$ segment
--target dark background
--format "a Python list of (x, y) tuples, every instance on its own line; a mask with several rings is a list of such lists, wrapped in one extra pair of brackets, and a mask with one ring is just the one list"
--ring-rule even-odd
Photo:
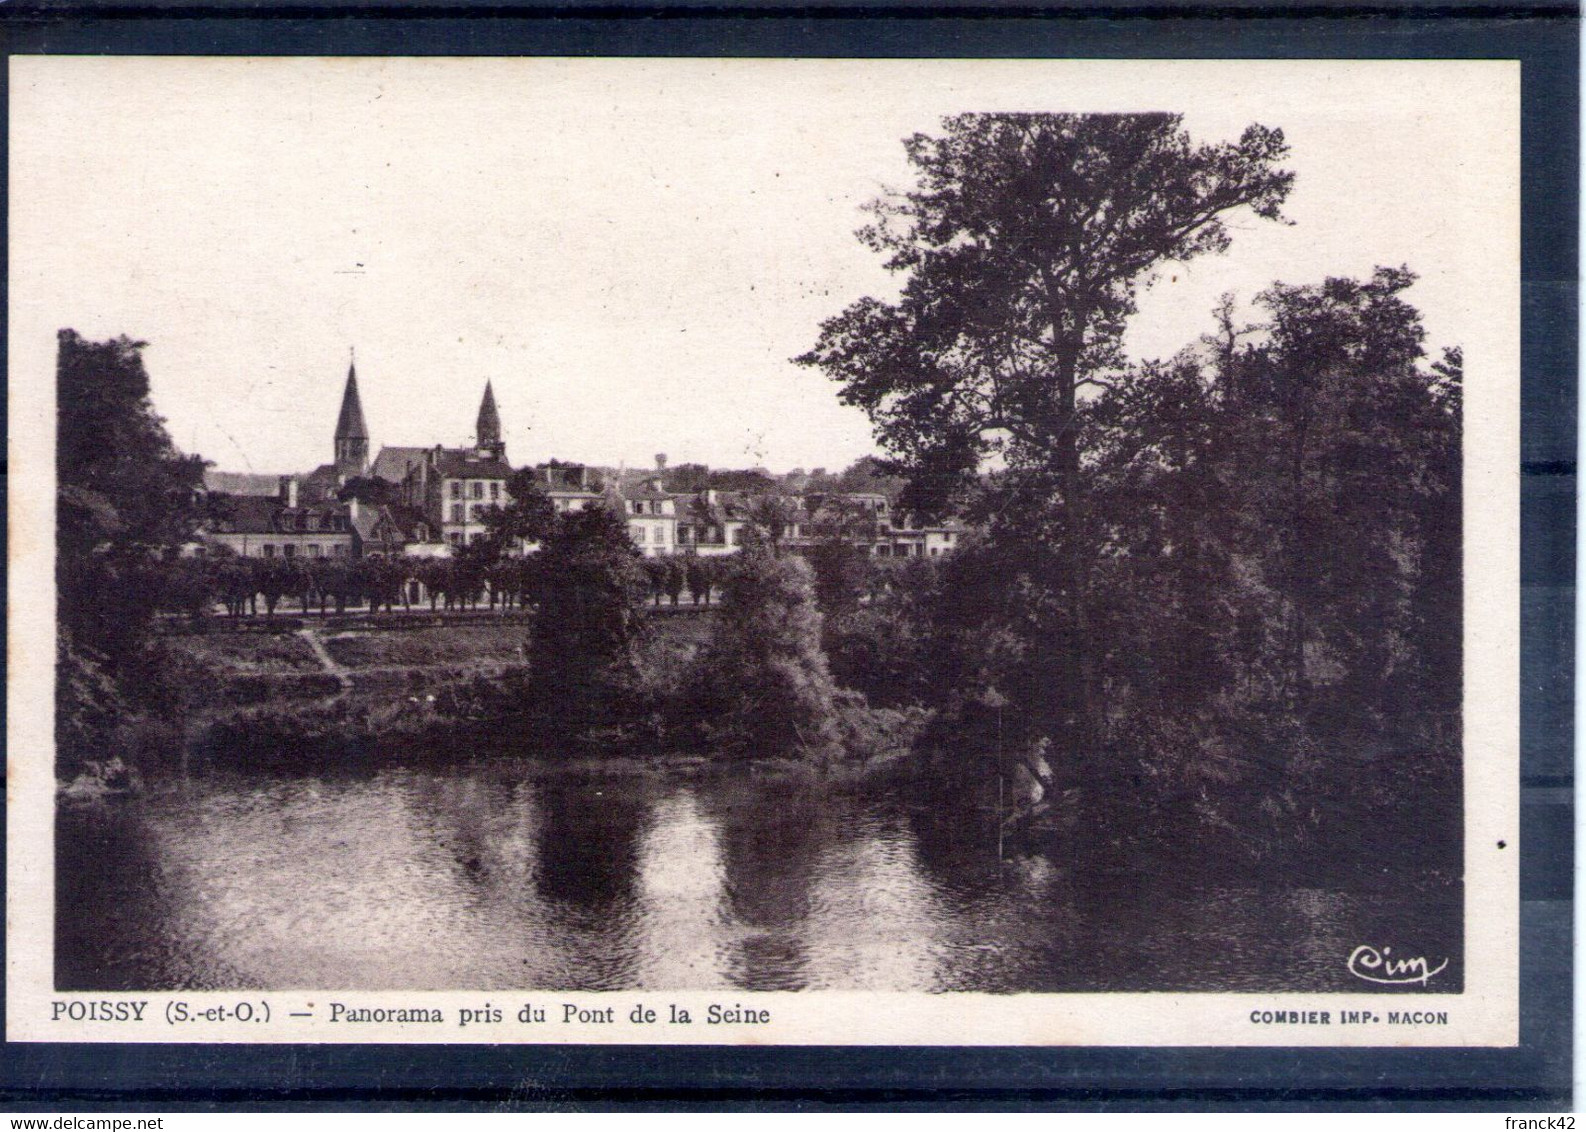
[(1561, 1111), (1571, 1107), (1574, 606), (1578, 197), (1578, 27), (1573, 4), (1496, 7), (1471, 0), (1390, 4), (1316, 3), (1283, 9), (1252, 0), (1197, 7), (1150, 2), (1121, 7), (983, 2), (973, 7), (909, 7), (841, 0), (797, 7), (453, 5), (441, 1), (267, 7), (231, 1), (201, 5), (159, 1), (135, 5), (35, 4), (0, 8), (0, 38), (8, 54), (608, 55), (1193, 58), (1513, 58), (1523, 62), (1522, 617), (1521, 1046), (1507, 1050), (963, 1049), (311, 1046), (118, 1046), (15, 1044), (0, 1045), (0, 1109), (13, 1110), (657, 1109), (1331, 1109)]

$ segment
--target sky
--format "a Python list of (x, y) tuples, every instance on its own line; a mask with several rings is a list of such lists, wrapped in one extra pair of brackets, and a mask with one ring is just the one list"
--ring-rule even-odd
[[(856, 239), (864, 202), (911, 183), (900, 140), (963, 110), (1179, 111), (1196, 141), (1232, 140), (1253, 120), (1285, 130), (1298, 178), (1283, 226), (1236, 214), (1228, 254), (1165, 267), (1142, 301), (1127, 342), (1134, 358), (1166, 356), (1211, 329), (1209, 311), (1225, 290), (1247, 301), (1275, 279), (1298, 284), (1404, 263), (1422, 276), (1408, 296), (1424, 313), (1431, 348), (1466, 345), (1468, 374), (1513, 363), (1480, 351), (1493, 265), (1514, 258), (1518, 151), (1518, 68), (1510, 63), (290, 59), (12, 57), (9, 375), (13, 392), (52, 381), (56, 330), (144, 339), (155, 404), (177, 445), (232, 471), (300, 472), (332, 459), (332, 435), (352, 349), (373, 445), (468, 444), (485, 381), (493, 383), (513, 463), (558, 459), (640, 467), (664, 452), (672, 463), (838, 469), (875, 449), (864, 413), (840, 404), (834, 382), (789, 360), (813, 346), (821, 322), (864, 294), (893, 295), (898, 283)], [(13, 411), (12, 431), (49, 427)]]

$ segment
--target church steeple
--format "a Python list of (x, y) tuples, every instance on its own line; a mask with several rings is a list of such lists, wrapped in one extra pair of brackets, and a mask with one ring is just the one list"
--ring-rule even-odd
[(350, 364), (335, 435), (335, 464), (338, 475), (347, 478), (362, 476), (368, 464), (369, 437), (361, 406), (354, 363)]
[(490, 452), (498, 457), (504, 453), (504, 444), (501, 437), (501, 422), (490, 382), (487, 380), (476, 423), (476, 445), (481, 450)]

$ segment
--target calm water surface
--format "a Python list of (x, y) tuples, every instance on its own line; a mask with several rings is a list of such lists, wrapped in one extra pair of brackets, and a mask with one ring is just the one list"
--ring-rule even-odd
[(1459, 988), (1459, 890), (1388, 890), (1368, 896), (1304, 889), (1277, 892), (1186, 883), (1184, 876), (1092, 874), (1060, 855), (997, 855), (994, 814), (922, 815), (886, 792), (852, 793), (775, 781), (664, 780), (554, 773), (495, 763), (443, 769), (396, 768), (362, 775), (264, 778), (212, 773), (161, 786), (142, 796), (61, 808), (57, 825), (57, 985), (62, 989), (829, 989), (1031, 991), (1105, 990), (1362, 990), (1343, 964), (1362, 942), (1453, 959), (1436, 989)]

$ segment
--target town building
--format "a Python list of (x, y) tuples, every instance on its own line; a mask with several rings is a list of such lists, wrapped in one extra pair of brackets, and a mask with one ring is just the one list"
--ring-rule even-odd
[[(486, 381), (476, 420), (474, 445), (459, 448), (386, 446), (370, 461), (370, 436), (361, 401), (355, 364), (350, 363), (334, 431), (332, 461), (301, 475), (269, 476), (208, 470), (204, 476), (214, 518), (206, 535), (208, 543), (248, 557), (334, 558), (379, 555), (445, 557), (488, 536), (491, 509), (509, 506), (514, 472), (508, 458), (492, 384)], [(559, 514), (604, 505), (622, 516), (635, 546), (646, 556), (732, 554), (743, 548), (753, 527), (772, 530), (783, 545), (800, 550), (835, 536), (881, 558), (939, 557), (955, 550), (965, 531), (962, 523), (920, 524), (898, 514), (882, 492), (796, 492), (789, 487), (808, 485), (809, 475), (779, 483), (768, 473), (759, 473), (768, 490), (667, 492), (663, 456), (652, 472), (600, 472), (587, 466), (551, 460), (524, 470)], [(531, 544), (518, 544), (516, 553), (531, 552)]]
[(678, 549), (678, 521), (674, 497), (665, 491), (662, 478), (658, 476), (643, 481), (638, 487), (622, 494), (620, 501), (630, 536), (646, 558), (673, 554)]
[(392, 449), (389, 457), (384, 449), (376, 463), (376, 475), (395, 475), (399, 463), (402, 467), (401, 492), (405, 504), (423, 518), (426, 529), (447, 545), (457, 550), (486, 537), (490, 530), (485, 518), (492, 508), (503, 508), (511, 502), (509, 482), (513, 474), (501, 435), (501, 424), (491, 385), (487, 382), (476, 421), (476, 444), (470, 448)]
[(575, 511), (602, 504), (605, 499), (604, 486), (597, 472), (585, 465), (551, 461), (534, 467), (531, 471), (533, 481), (548, 496), (557, 514)]
[(404, 534), (388, 508), (364, 506), (354, 497), (343, 503), (308, 502), (300, 498), (298, 481), (294, 476), (279, 477), (278, 492), (272, 496), (257, 494), (212, 494), (212, 518), (203, 538), (210, 547), (223, 547), (242, 557), (271, 558), (351, 558), (399, 554), (405, 540)]
[(674, 508), (678, 516), (676, 545), (679, 552), (711, 557), (733, 553), (743, 546), (750, 521), (748, 496), (744, 493), (708, 489), (698, 493), (682, 494), (675, 497)]

